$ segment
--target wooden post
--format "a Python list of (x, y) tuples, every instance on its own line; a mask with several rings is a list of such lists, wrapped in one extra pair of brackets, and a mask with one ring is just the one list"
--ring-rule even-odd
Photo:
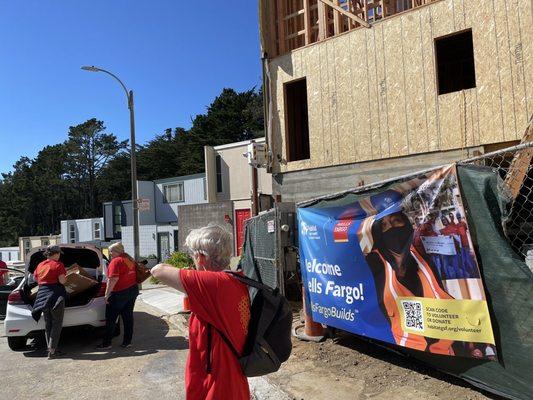
[(320, 0), (317, 2), (318, 10), (318, 25), (319, 29), (318, 40), (323, 40), (327, 38), (328, 34), (328, 23), (326, 5), (322, 2)]
[[(342, 16), (338, 10), (334, 9), (333, 12), (334, 32), (335, 35), (342, 33)], [(339, 0), (335, 0), (335, 4), (339, 9), (340, 7), (340, 2)]]
[(285, 25), (284, 14), (285, 16), (285, 9), (284, 4), (287, 2), (284, 0), (277, 0), (277, 18), (278, 42), (279, 56), (285, 53), (287, 48), (286, 44)]
[(310, 0), (303, 0), (304, 10), (304, 19), (305, 41), (305, 45), (309, 45), (311, 42), (312, 37), (311, 26), (312, 26), (311, 21), (311, 19)]

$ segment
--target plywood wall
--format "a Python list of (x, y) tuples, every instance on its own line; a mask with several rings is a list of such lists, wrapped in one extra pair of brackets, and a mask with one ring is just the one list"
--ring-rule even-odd
[[(533, 111), (533, 27), (532, 4), (530, 0), (443, 0), (374, 24), (370, 29), (363, 28), (302, 48), (270, 61), (273, 107), (272, 130), (272, 147), (274, 154), (274, 173), (342, 164), (508, 141), (520, 138)], [(437, 95), (434, 38), (472, 28), (477, 88), (441, 95)], [(286, 163), (284, 100), (283, 83), (305, 77), (307, 80), (311, 159)]]

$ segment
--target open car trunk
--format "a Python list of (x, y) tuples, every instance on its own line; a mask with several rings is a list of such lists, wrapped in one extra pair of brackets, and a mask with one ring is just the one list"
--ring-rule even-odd
[[(83, 268), (91, 277), (99, 283), (80, 293), (67, 296), (65, 306), (70, 307), (83, 306), (90, 302), (99, 292), (102, 285), (103, 278), (101, 265), (102, 259), (96, 248), (88, 248), (84, 246), (73, 246), (71, 247), (61, 246), (63, 253), (59, 260), (64, 264), (67, 269), (72, 265), (76, 264)], [(22, 297), (27, 304), (33, 305), (35, 298), (31, 296), (31, 289), (38, 285), (33, 278), (33, 274), (38, 264), (46, 259), (43, 248), (30, 255), (30, 259), (27, 265), (28, 276), (27, 276), (24, 284)]]

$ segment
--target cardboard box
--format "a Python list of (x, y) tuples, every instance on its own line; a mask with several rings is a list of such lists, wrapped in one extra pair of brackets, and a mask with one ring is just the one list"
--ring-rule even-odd
[(72, 273), (76, 273), (91, 279), (93, 279), (93, 277), (82, 267), (79, 264), (75, 263), (68, 268), (67, 269), (67, 276)]
[(76, 266), (77, 267), (71, 268), (67, 271), (65, 287), (69, 295), (75, 295), (81, 293), (86, 290), (90, 288), (98, 283), (96, 280), (92, 279), (82, 267)]

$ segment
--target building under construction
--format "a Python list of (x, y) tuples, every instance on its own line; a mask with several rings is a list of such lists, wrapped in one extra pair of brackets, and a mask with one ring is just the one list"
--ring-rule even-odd
[(275, 193), (284, 201), (297, 201), (378, 181), (405, 173), (466, 158), (515, 144), (521, 139), (533, 109), (533, 9), (530, 0), (380, 0), (259, 0), (268, 134)]

